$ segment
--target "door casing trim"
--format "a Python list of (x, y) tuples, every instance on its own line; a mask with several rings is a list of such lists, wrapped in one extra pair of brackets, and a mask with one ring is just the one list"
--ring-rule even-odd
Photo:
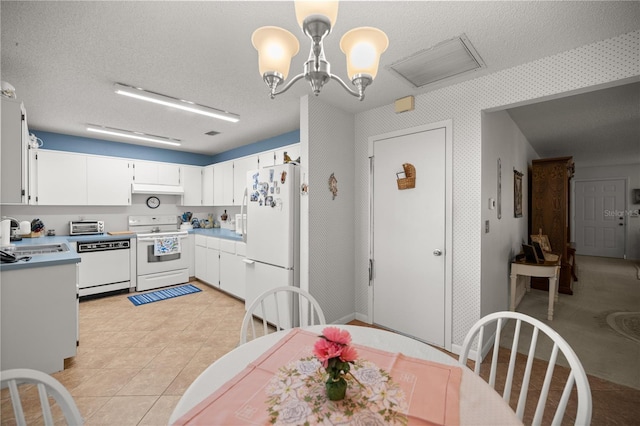
[[(372, 163), (374, 142), (382, 140), (417, 133), (425, 132), (441, 128), (445, 128), (445, 245), (443, 254), (445, 258), (444, 277), (445, 282), (444, 321), (444, 349), (452, 352), (453, 306), (453, 289), (452, 285), (453, 265), (453, 190), (453, 139), (452, 131), (453, 123), (452, 119), (445, 120), (368, 137), (368, 157)], [(369, 259), (373, 259), (373, 225), (372, 221), (373, 195), (372, 177), (374, 168), (370, 165), (369, 184), (369, 205), (368, 226), (369, 232), (368, 247)], [(373, 287), (368, 285), (368, 300), (367, 323), (373, 323)]]

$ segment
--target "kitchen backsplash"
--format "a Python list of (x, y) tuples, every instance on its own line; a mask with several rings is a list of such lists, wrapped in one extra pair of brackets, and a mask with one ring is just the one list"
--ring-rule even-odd
[(128, 230), (128, 215), (165, 215), (174, 214), (180, 217), (185, 211), (193, 212), (193, 218), (207, 219), (209, 214), (213, 214), (216, 220), (220, 222), (220, 217), (226, 209), (228, 216), (228, 220), (235, 220), (235, 214), (240, 213), (240, 206), (219, 206), (215, 207), (197, 206), (185, 206), (177, 205), (180, 197), (173, 195), (159, 195), (160, 205), (157, 209), (151, 209), (145, 204), (149, 195), (133, 194), (131, 206), (56, 206), (0, 205), (0, 215), (13, 217), (19, 220), (26, 220), (30, 221), (35, 218), (39, 218), (45, 224), (46, 230), (55, 230), (56, 235), (69, 235), (69, 222), (80, 220), (103, 220), (105, 224), (105, 232)]

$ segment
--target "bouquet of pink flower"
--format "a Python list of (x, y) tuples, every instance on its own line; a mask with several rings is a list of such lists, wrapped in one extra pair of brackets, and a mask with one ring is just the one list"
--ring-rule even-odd
[(330, 400), (339, 400), (343, 399), (346, 393), (347, 383), (344, 377), (350, 370), (349, 364), (354, 362), (357, 358), (357, 352), (355, 348), (350, 345), (351, 341), (351, 337), (348, 331), (340, 329), (336, 327), (326, 327), (323, 331), (320, 339), (315, 343), (313, 351), (315, 355), (322, 364), (329, 376), (326, 383), (327, 394)]

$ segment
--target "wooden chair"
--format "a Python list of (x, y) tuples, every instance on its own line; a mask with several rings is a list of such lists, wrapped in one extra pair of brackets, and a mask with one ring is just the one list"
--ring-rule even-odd
[(54, 421), (49, 400), (49, 396), (53, 397), (56, 403), (61, 409), (65, 417), (67, 424), (75, 426), (84, 424), (82, 417), (71, 395), (68, 391), (61, 383), (51, 376), (40, 371), (29, 369), (13, 369), (0, 372), (0, 380), (3, 388), (8, 386), (15, 419), (15, 423), (19, 426), (23, 426), (27, 424), (25, 417), (24, 411), (18, 385), (25, 383), (36, 385), (38, 392), (43, 418), (44, 424), (54, 426)]
[(551, 424), (560, 425), (564, 416), (568, 401), (575, 383), (577, 391), (577, 411), (574, 425), (590, 425), (592, 410), (592, 401), (590, 388), (586, 374), (583, 367), (575, 353), (566, 341), (552, 328), (538, 320), (518, 312), (496, 312), (482, 318), (472, 326), (463, 343), (459, 363), (466, 366), (469, 353), (473, 342), (477, 340), (475, 369), (474, 373), (479, 375), (480, 371), (484, 338), (485, 333), (495, 333), (491, 366), (488, 382), (495, 390), (496, 386), (496, 375), (501, 333), (506, 323), (511, 320), (515, 320), (515, 328), (513, 340), (510, 351), (509, 362), (504, 385), (503, 398), (508, 404), (510, 400), (516, 366), (517, 350), (519, 346), (519, 339), (522, 327), (532, 327), (532, 336), (528, 346), (529, 348), (516, 409), (516, 415), (522, 420), (524, 414), (538, 338), (540, 332), (550, 338), (553, 344), (532, 423), (534, 425), (540, 425), (543, 419), (544, 411), (547, 405), (549, 392), (552, 379), (558, 380), (558, 375), (554, 378), (554, 371), (559, 351), (565, 357), (569, 365), (569, 374), (564, 385), (563, 391)]
[[(277, 331), (294, 326), (321, 325), (326, 323), (324, 314), (317, 300), (309, 293), (297, 287), (289, 286), (281, 286), (267, 291), (257, 297), (248, 307), (242, 322), (240, 344), (245, 344), (251, 327), (251, 339), (257, 338), (254, 315), (260, 317), (263, 325), (263, 335), (268, 334), (269, 330), (273, 328)], [(297, 312), (297, 323), (293, 313)], [(283, 312), (284, 308), (288, 308), (284, 316)], [(265, 311), (268, 315), (262, 315)]]

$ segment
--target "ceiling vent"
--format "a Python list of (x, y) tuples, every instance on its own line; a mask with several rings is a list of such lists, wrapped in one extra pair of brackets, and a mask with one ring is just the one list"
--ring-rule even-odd
[(466, 35), (462, 34), (461, 36), (442, 42), (430, 48), (423, 50), (389, 65), (388, 69), (398, 76), (405, 80), (416, 88), (420, 87), (469, 72), (487, 67), (471, 44)]
[(217, 131), (212, 131), (214, 130), (207, 132), (204, 134), (210, 136), (214, 136), (221, 133)]

